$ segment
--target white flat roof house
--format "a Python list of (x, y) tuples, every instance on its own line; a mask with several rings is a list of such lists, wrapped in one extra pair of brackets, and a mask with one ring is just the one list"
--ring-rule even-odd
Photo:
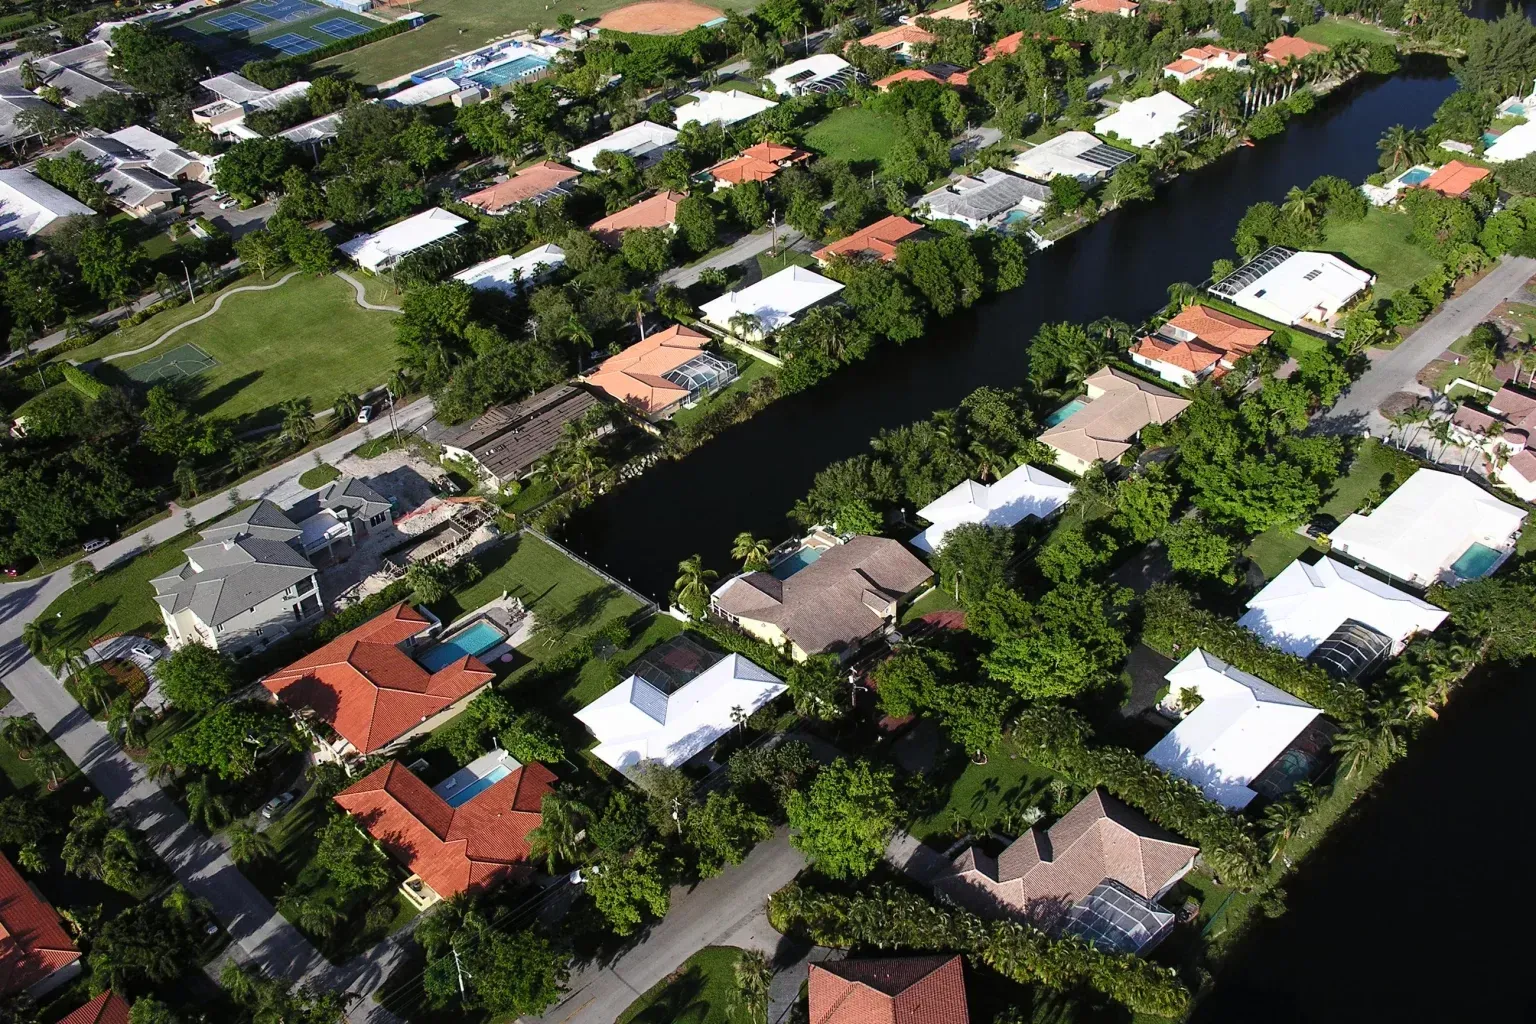
[(400, 259), (456, 233), (467, 220), (441, 208), (432, 208), (374, 233), (358, 236), (338, 246), (342, 252), (363, 268), (376, 272), (389, 269)]
[(1015, 173), (1040, 181), (1048, 181), (1058, 175), (1068, 175), (1086, 183), (1102, 179), (1121, 164), (1136, 160), (1134, 154), (1109, 146), (1090, 133), (1081, 131), (1068, 131), (1019, 154), (1013, 162), (1012, 169)]
[(1281, 246), (1274, 246), (1211, 287), (1210, 292), (1252, 312), (1287, 325), (1332, 329), (1338, 313), (1374, 283), (1375, 275), (1349, 264), (1330, 253), (1292, 250)]
[(943, 186), (921, 197), (914, 206), (918, 213), (931, 219), (954, 220), (974, 230), (995, 225), (1006, 219), (1011, 211), (1020, 210), (1031, 216), (1039, 214), (1051, 197), (1049, 187), (994, 168), (985, 168), (973, 176), (954, 174)]
[(95, 211), (22, 168), (0, 169), (0, 240), (34, 236), (45, 231), (57, 221), (74, 216), (93, 216)]
[(847, 88), (858, 76), (858, 72), (844, 59), (836, 55), (823, 53), (810, 56), (787, 64), (767, 74), (766, 79), (780, 96), (794, 96), (810, 93), (822, 93), (840, 91)]
[(675, 144), (678, 132), (673, 128), (647, 121), (641, 121), (619, 130), (597, 141), (568, 152), (568, 162), (579, 168), (589, 171), (597, 171), (596, 159), (602, 152), (613, 152), (628, 155), (642, 168), (654, 163)]
[(577, 712), (576, 716), (599, 741), (591, 752), (617, 770), (626, 771), (645, 761), (658, 761), (669, 766), (682, 765), (736, 726), (735, 711), (749, 716), (787, 689), (780, 679), (743, 656), (733, 652), (672, 692), (638, 675), (633, 675)]
[(1125, 102), (1115, 112), (1095, 122), (1095, 133), (1102, 135), (1114, 135), (1139, 148), (1150, 148), (1166, 135), (1175, 134), (1182, 130), (1188, 118), (1196, 109), (1170, 92), (1159, 92), (1151, 96)]
[(1527, 121), (1509, 129), (1498, 137), (1496, 141), (1485, 150), (1484, 159), (1492, 163), (1500, 163), (1518, 160), (1536, 152), (1536, 121)]
[(1171, 687), (1163, 706), (1177, 709), (1181, 691), (1193, 690), (1202, 700), (1144, 756), (1147, 760), (1199, 787), (1208, 798), (1232, 810), (1240, 810), (1259, 795), (1248, 785), (1263, 773), (1319, 715), (1318, 709), (1255, 676), (1241, 671), (1197, 648), (1165, 675)]
[(929, 553), (939, 549), (949, 531), (962, 524), (979, 523), (987, 526), (1010, 527), (1030, 517), (1044, 519), (1054, 514), (1067, 502), (1074, 490), (1074, 486), (1033, 466), (1023, 465), (992, 484), (983, 484), (970, 480), (964, 481), (918, 511), (917, 515), (933, 524), (911, 539), (912, 546)]
[(688, 94), (696, 99), (695, 103), (686, 104), (677, 109), (677, 127), (681, 128), (686, 124), (697, 123), (705, 125), (712, 123), (728, 126), (756, 115), (777, 106), (775, 102), (755, 95), (737, 90), (721, 91), (696, 91)]
[(454, 279), (465, 283), (477, 290), (496, 290), (508, 295), (516, 295), (521, 289), (539, 281), (565, 262), (565, 252), (558, 246), (548, 242), (520, 255), (502, 255), (475, 265), (454, 275)]
[[(1327, 667), (1353, 678), (1384, 656), (1400, 652), (1411, 637), (1420, 632), (1433, 632), (1447, 616), (1448, 612), (1333, 559), (1325, 558), (1312, 565), (1295, 560), (1249, 601), (1239, 624), (1273, 647), (1301, 658), (1312, 657)], [(1373, 658), (1357, 668), (1349, 663), (1351, 650), (1362, 651), (1369, 644)], [(1356, 625), (1366, 627), (1376, 638), (1360, 636)], [(1330, 649), (1336, 645), (1343, 648), (1338, 658)]]
[(760, 334), (766, 334), (792, 323), (798, 314), (828, 299), (843, 289), (842, 284), (798, 266), (791, 266), (740, 291), (729, 292), (699, 307), (704, 319), (722, 330), (732, 331), (731, 318), (743, 312), (757, 316)]
[(1332, 549), (1413, 585), (1424, 587), (1436, 582), (1454, 583), (1488, 575), (1512, 553), (1527, 512), (1498, 499), (1459, 474), (1421, 468), (1372, 512), (1351, 514), (1331, 533)]

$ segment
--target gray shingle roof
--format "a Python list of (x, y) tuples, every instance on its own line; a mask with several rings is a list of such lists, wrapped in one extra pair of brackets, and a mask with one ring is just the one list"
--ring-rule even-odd
[(486, 471), (503, 480), (523, 474), (554, 449), (562, 438), (565, 425), (575, 421), (601, 402), (591, 391), (562, 383), (515, 404), (495, 406), (474, 420), (452, 427), (445, 426), (434, 419), (423, 428), (423, 435), (432, 443), (449, 445), (469, 452)]
[(347, 508), (355, 517), (368, 518), (391, 508), (390, 503), (366, 483), (358, 478), (348, 476), (340, 478), (327, 484), (313, 494), (306, 496), (288, 510), (289, 519), (301, 522), (327, 509)]
[(274, 503), (264, 500), (228, 518), (203, 533), (200, 543), (187, 548), (188, 561), (168, 574), (151, 581), (157, 603), (170, 614), (190, 608), (200, 621), (213, 628), (256, 606), (315, 574), (314, 566), (287, 542), (301, 533)]
[(1038, 183), (988, 167), (975, 176), (955, 176), (944, 186), (923, 196), (918, 205), (919, 210), (925, 205), (935, 217), (960, 217), (983, 222), (1013, 208), (1026, 199), (1044, 202), (1050, 198), (1050, 189)]

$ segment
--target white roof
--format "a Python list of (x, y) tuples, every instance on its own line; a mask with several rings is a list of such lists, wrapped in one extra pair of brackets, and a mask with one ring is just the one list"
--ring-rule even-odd
[(92, 216), (93, 210), (24, 169), (0, 169), (0, 240), (33, 236), (59, 218), (71, 216)]
[(132, 125), (105, 136), (127, 145), (152, 158), (180, 148), (175, 142), (141, 126)]
[(1329, 557), (1311, 566), (1295, 560), (1248, 602), (1249, 611), (1238, 621), (1267, 644), (1304, 659), (1348, 620), (1359, 622), (1391, 639), (1398, 650), (1414, 633), (1434, 631), (1449, 613)]
[(930, 553), (938, 549), (949, 531), (962, 524), (979, 523), (989, 526), (1010, 527), (1029, 517), (1046, 518), (1067, 502), (1074, 490), (1073, 485), (1032, 466), (1019, 467), (990, 485), (967, 480), (919, 510), (918, 515), (933, 524), (912, 539), (913, 546)]
[(338, 111), (303, 123), (279, 133), (279, 137), (301, 144), (322, 141), (337, 136), (345, 111)]
[(738, 90), (712, 92), (698, 91), (688, 94), (696, 98), (696, 103), (687, 104), (677, 109), (677, 126), (680, 128), (689, 123), (709, 124), (716, 123), (727, 126), (756, 115), (777, 106), (775, 102)]
[(542, 265), (547, 273), (565, 262), (565, 253), (558, 245), (545, 244), (519, 255), (503, 255), (475, 265), (454, 275), (454, 279), (464, 282), (477, 290), (494, 289), (510, 295), (542, 276), (538, 269)]
[(405, 88), (387, 97), (383, 101), (386, 106), (397, 108), (419, 105), (444, 96), (450, 95), (459, 91), (459, 87), (452, 77), (442, 77)]
[(1179, 131), (1184, 118), (1194, 111), (1193, 107), (1170, 92), (1159, 92), (1151, 96), (1125, 102), (1115, 112), (1095, 122), (1095, 132), (1101, 135), (1113, 133), (1138, 147), (1149, 147), (1155, 145), (1165, 135)]
[(1450, 568), (1476, 543), (1502, 552), (1512, 548), (1527, 512), (1493, 496), (1459, 474), (1420, 468), (1373, 512), (1350, 515), (1331, 535), (1333, 548), (1390, 575), (1423, 586), (1453, 577)]
[(267, 95), (272, 91), (236, 73), (226, 73), (201, 81), (200, 85), (222, 98), (242, 104), (254, 101)]
[(376, 270), (404, 256), (453, 234), (468, 221), (441, 208), (432, 208), (372, 234), (360, 235), (340, 245), (340, 250), (366, 269)]
[(1012, 163), (1012, 171), (1042, 181), (1048, 181), (1059, 174), (1079, 178), (1096, 178), (1105, 174), (1111, 169), (1102, 164), (1083, 159), (1080, 155), (1105, 144), (1091, 133), (1081, 131), (1068, 131), (1019, 154)]
[(1247, 785), (1275, 760), (1319, 713), (1317, 709), (1273, 685), (1237, 669), (1197, 648), (1166, 674), (1172, 698), (1185, 688), (1196, 691), (1203, 701), (1146, 754), (1145, 758), (1172, 774), (1185, 778), (1202, 789), (1206, 796), (1232, 810), (1244, 808), (1257, 794)]
[(677, 133), (676, 129), (646, 121), (641, 121), (613, 133), (597, 141), (568, 152), (568, 161), (581, 169), (592, 171), (597, 170), (595, 161), (599, 154), (605, 151), (624, 153), (638, 159), (655, 150), (669, 147), (676, 142)]
[(843, 290), (843, 285), (799, 266), (791, 266), (739, 292), (729, 292), (700, 307), (703, 316), (718, 326), (728, 328), (732, 317), (742, 311), (758, 316), (762, 331), (769, 332), (793, 322), (796, 314)]
[(952, 174), (945, 184), (921, 197), (914, 207), (927, 216), (936, 219), (953, 219), (973, 223), (982, 223), (1008, 211), (1030, 203), (1044, 205), (1050, 198), (1050, 190), (1042, 184), (993, 168), (985, 168), (974, 175)]
[(1500, 135), (1497, 141), (1485, 150), (1484, 159), (1490, 162), (1499, 163), (1518, 160), (1536, 151), (1536, 122), (1528, 121), (1512, 128)]
[(786, 690), (785, 684), (774, 675), (739, 654), (730, 654), (669, 695), (640, 677), (633, 675), (575, 714), (599, 741), (592, 753), (617, 770), (625, 770), (649, 759), (673, 766), (685, 763), (735, 726), (731, 713), (737, 708), (749, 715)]
[(290, 83), (268, 93), (249, 102), (249, 105), (257, 109), (273, 109), (287, 102), (307, 95), (311, 85), (306, 79)]
[(1234, 304), (1287, 325), (1298, 325), (1305, 321), (1324, 322), (1374, 282), (1374, 275), (1325, 252), (1298, 251), (1230, 296)]
[[(806, 58), (789, 63), (767, 74), (766, 78), (780, 95), (789, 95), (815, 82), (835, 76), (850, 68), (849, 62), (834, 54), (815, 54)], [(792, 77), (798, 80), (791, 83)]]

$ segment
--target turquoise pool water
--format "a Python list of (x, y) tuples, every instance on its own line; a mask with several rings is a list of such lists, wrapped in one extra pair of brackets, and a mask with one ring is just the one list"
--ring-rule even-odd
[(1485, 147), (1491, 146), (1497, 142), (1499, 138), (1499, 136), (1492, 133), (1484, 133), (1483, 138)]
[(1089, 404), (1083, 399), (1074, 399), (1053, 412), (1044, 419), (1044, 426), (1048, 428), (1058, 425)]
[(822, 551), (816, 548), (805, 547), (798, 550), (772, 567), (772, 573), (777, 579), (784, 580), (810, 565), (821, 557)]
[(1481, 578), (1490, 571), (1501, 556), (1501, 552), (1478, 543), (1473, 543), (1456, 561), (1451, 567), (1452, 572), (1460, 579), (1469, 580)]
[(504, 765), (497, 765), (489, 773), (458, 792), (444, 798), (450, 807), (457, 807), (467, 802), (474, 797), (510, 774), (511, 770)]
[(535, 74), (548, 66), (549, 62), (543, 58), (531, 55), (526, 55), (469, 76), (471, 80), (487, 87), (494, 87)]
[(429, 649), (415, 660), (430, 672), (435, 672), (464, 657), (478, 655), (502, 643), (506, 636), (496, 627), (485, 619), (481, 619), (446, 641)]
[(1428, 169), (1416, 167), (1404, 173), (1399, 180), (1403, 185), (1417, 185), (1428, 179), (1432, 175), (1432, 171)]
[(1505, 113), (1509, 116), (1526, 116), (1526, 107), (1520, 103), (1515, 103), (1509, 105), (1506, 109)]

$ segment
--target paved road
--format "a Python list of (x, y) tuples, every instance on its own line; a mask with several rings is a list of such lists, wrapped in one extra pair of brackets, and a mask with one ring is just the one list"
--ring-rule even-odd
[[(685, 289), (698, 282), (701, 272), (708, 268), (724, 269), (752, 260), (772, 247), (775, 235), (770, 227), (759, 232), (744, 236), (724, 250), (691, 266), (674, 268), (661, 274), (658, 280), (660, 284), (671, 284), (681, 289)], [(776, 233), (780, 248), (788, 247), (800, 241), (804, 237), (798, 230), (781, 225)]]
[(1390, 424), (1377, 410), (1393, 393), (1414, 388), (1418, 371), (1488, 316), (1503, 301), (1518, 296), (1525, 282), (1536, 275), (1536, 258), (1508, 257), (1465, 293), (1447, 301), (1438, 312), (1393, 350), (1373, 354), (1370, 369), (1348, 389), (1333, 408), (1318, 416), (1316, 428), (1330, 433), (1359, 434), (1368, 430), (1383, 438)]

